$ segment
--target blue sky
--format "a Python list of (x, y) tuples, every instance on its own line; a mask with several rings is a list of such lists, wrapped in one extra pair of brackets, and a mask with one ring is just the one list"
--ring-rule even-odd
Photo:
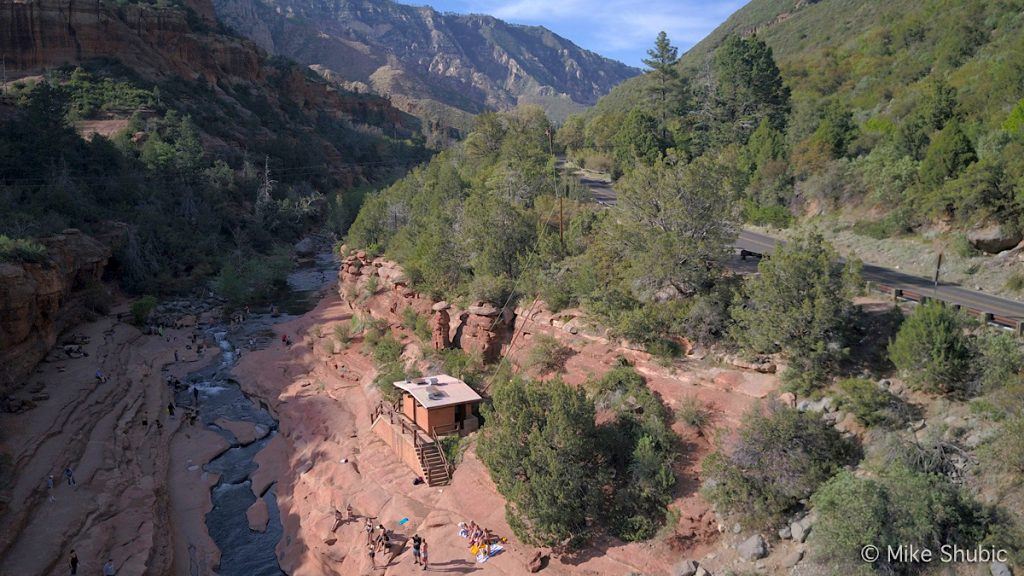
[(743, 4), (746, 0), (399, 0), (409, 4), (430, 5), (441, 11), (489, 14), (513, 23), (542, 25), (587, 49), (641, 68), (641, 61), (660, 30), (666, 30), (673, 44), (679, 47), (681, 53), (701, 39)]

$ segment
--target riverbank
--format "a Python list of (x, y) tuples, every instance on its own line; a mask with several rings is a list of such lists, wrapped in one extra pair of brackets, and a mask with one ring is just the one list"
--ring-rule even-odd
[[(0, 451), (9, 455), (13, 463), (9, 506), (0, 519), (0, 574), (66, 574), (71, 549), (77, 552), (82, 573), (98, 573), (108, 558), (124, 574), (189, 574), (190, 556), (196, 558), (195, 570), (207, 574), (217, 560), (217, 551), (201, 523), (192, 522), (191, 511), (209, 509), (208, 476), (190, 466), (218, 449), (216, 439), (186, 423), (180, 410), (172, 417), (166, 409), (172, 395), (165, 378), (180, 377), (213, 360), (217, 350), (208, 348), (200, 355), (191, 344), (193, 328), (171, 329), (150, 336), (117, 318), (128, 310), (124, 304), (107, 316), (79, 326), (62, 340), (75, 340), (75, 357), (69, 357), (60, 345), (37, 367), (16, 395), (30, 390), (36, 406), (18, 414), (0, 414)], [(73, 487), (64, 476), (65, 468), (73, 470)], [(47, 476), (54, 475), (54, 489), (48, 489)]]

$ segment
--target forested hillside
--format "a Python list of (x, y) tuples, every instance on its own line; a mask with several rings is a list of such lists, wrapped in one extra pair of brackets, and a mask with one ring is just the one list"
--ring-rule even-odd
[[(223, 282), (240, 301), (268, 292), (288, 263), (275, 249), (325, 225), (341, 234), (355, 216), (362, 188), (387, 179), (426, 157), (416, 121), (377, 96), (342, 91), (308, 70), (284, 60), (267, 58), (254, 44), (226, 34), (214, 20), (210, 4), (154, 6), (146, 3), (78, 5), (57, 1), (33, 5), (9, 5), (0, 18), (0, 48), (7, 55), (0, 144), (0, 234), (26, 242), (71, 227), (102, 235), (110, 220), (128, 223), (127, 236), (114, 261), (114, 276), (132, 291), (157, 294), (189, 288), (224, 269)], [(4, 251), (4, 259), (21, 259), (25, 252)]]
[[(977, 248), (996, 251), (1013, 246), (1021, 237), (1021, 165), (1024, 82), (1024, 20), (1021, 3), (1001, 1), (962, 2), (938, 0), (897, 2), (754, 0), (680, 58), (663, 52), (653, 73), (621, 85), (591, 112), (567, 122), (559, 136), (581, 163), (622, 173), (663, 158), (684, 162), (707, 153), (731, 152), (744, 172), (744, 215), (748, 222), (780, 224), (821, 214), (838, 214), (862, 234), (883, 238), (933, 229), (952, 230), (954, 238), (986, 224), (1001, 224), (996, 241), (974, 243)], [(647, 127), (656, 127), (657, 138), (649, 139)], [(666, 99), (662, 85), (671, 84)]]

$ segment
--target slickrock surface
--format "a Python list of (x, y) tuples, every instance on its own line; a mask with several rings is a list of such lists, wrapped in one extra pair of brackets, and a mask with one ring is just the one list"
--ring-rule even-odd
[[(423, 573), (415, 568), (405, 539), (417, 532), (429, 542), (431, 563), (439, 570), (514, 575), (524, 574), (535, 549), (515, 539), (504, 518), (504, 502), (471, 447), (447, 487), (412, 485), (414, 475), (370, 429), (370, 415), (380, 396), (372, 382), (376, 369), (357, 338), (340, 353), (323, 344), (332, 337), (334, 324), (345, 323), (356, 313), (386, 320), (408, 351), (431, 348), (401, 327), (402, 311), (410, 305), (420, 314), (437, 314), (431, 301), (382, 279), (374, 296), (364, 294), (368, 276), (377, 268), (372, 261), (355, 256), (342, 266), (339, 296), (329, 295), (316, 309), (302, 317), (276, 327), (277, 334), (286, 333), (296, 342), (290, 348), (280, 343), (245, 355), (233, 372), (249, 393), (266, 401), (280, 420), (280, 432), (257, 459), (261, 467), (254, 475), (254, 490), (258, 494), (274, 481), (285, 534), (277, 549), (283, 570), (294, 576), (376, 574), (399, 575)], [(528, 352), (537, 333), (549, 332), (577, 351), (568, 361), (565, 378), (574, 384), (609, 370), (620, 355), (630, 358), (670, 408), (693, 395), (712, 405), (719, 426), (731, 428), (750, 405), (778, 387), (774, 375), (709, 366), (693, 358), (676, 371), (662, 367), (649, 356), (579, 329), (573, 335), (565, 326), (582, 326), (582, 320), (539, 310), (520, 310), (518, 317), (525, 319), (510, 355), (515, 359)], [(683, 439), (684, 451), (677, 468), (681, 488), (672, 506), (681, 512), (671, 535), (645, 543), (625, 544), (608, 538), (575, 557), (554, 557), (543, 574), (666, 574), (685, 557), (701, 557), (719, 538), (715, 516), (698, 494), (700, 461), (710, 449), (709, 439), (679, 423), (674, 427)], [(457, 534), (457, 523), (473, 520), (510, 539), (507, 551), (478, 566)], [(378, 569), (373, 573), (366, 553), (362, 519), (367, 516), (395, 531), (398, 544), (395, 557), (383, 568), (386, 558), (377, 555)], [(358, 517), (332, 533), (336, 511), (350, 504)]]
[[(67, 574), (67, 559), (73, 548), (81, 559), (80, 574), (98, 574), (107, 557), (112, 559), (120, 574), (171, 574), (208, 573), (218, 558), (217, 550), (207, 535), (202, 515), (210, 508), (209, 487), (217, 479), (205, 477), (199, 466), (226, 446), (217, 434), (183, 424), (180, 411), (171, 419), (165, 410), (171, 394), (163, 378), (169, 373), (181, 377), (210, 361), (215, 351), (204, 359), (185, 349), (188, 332), (167, 330), (164, 337), (143, 335), (138, 329), (109, 317), (77, 327), (75, 332), (87, 357), (68, 358), (58, 346), (24, 383), (25, 388), (39, 388), (47, 398), (26, 412), (0, 415), (0, 452), (12, 456), (14, 475), (6, 510), (0, 510), (0, 574)], [(73, 468), (76, 485), (70, 487), (62, 474), (66, 466)], [(52, 473), (56, 488), (48, 492), (46, 476)], [(98, 368), (109, 380), (100, 383), (94, 376)], [(178, 349), (181, 362), (174, 363), (174, 349)], [(170, 372), (160, 372), (165, 364)]]

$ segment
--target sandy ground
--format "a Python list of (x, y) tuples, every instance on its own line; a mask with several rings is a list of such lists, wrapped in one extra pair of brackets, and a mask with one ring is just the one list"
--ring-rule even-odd
[[(399, 543), (417, 533), (427, 540), (434, 571), (460, 573), (523, 574), (534, 549), (516, 541), (504, 518), (504, 502), (471, 447), (447, 487), (413, 486), (414, 475), (370, 429), (370, 415), (380, 396), (372, 384), (375, 370), (357, 342), (336, 356), (328, 351), (334, 323), (348, 322), (353, 310), (336, 295), (330, 294), (310, 313), (275, 327), (278, 334), (287, 333), (295, 343), (290, 348), (278, 342), (268, 348), (245, 354), (234, 371), (246, 392), (265, 401), (281, 422), (274, 446), (261, 451), (254, 490), (275, 481), (285, 536), (277, 547), (283, 570), (295, 576), (327, 574), (410, 574), (417, 572), (408, 547), (403, 545), (386, 565), (379, 554), (375, 570), (366, 552), (362, 518), (369, 517), (393, 530)], [(576, 351), (566, 366), (565, 380), (575, 384), (609, 370), (619, 355), (630, 357), (653, 389), (671, 409), (693, 395), (714, 409), (716, 426), (731, 430), (746, 409), (778, 388), (777, 377), (725, 368), (694, 359), (666, 369), (641, 352), (624, 349), (599, 337), (570, 334), (549, 324), (549, 316), (539, 315), (528, 322), (510, 354), (515, 358), (527, 352), (538, 331), (554, 333)], [(710, 440), (679, 422), (673, 426), (682, 439), (683, 453), (677, 467), (679, 490), (672, 507), (680, 512), (678, 523), (650, 542), (626, 544), (608, 538), (573, 556), (553, 558), (545, 574), (667, 574), (680, 560), (706, 557), (720, 537), (717, 520), (698, 494), (700, 461), (711, 449)], [(483, 564), (476, 563), (457, 534), (457, 523), (472, 520), (509, 539), (508, 549)], [(430, 302), (386, 292), (364, 304), (376, 317), (388, 319), (410, 353), (423, 345), (398, 325), (403, 306), (429, 307)], [(332, 533), (335, 509), (343, 510), (350, 503), (358, 517)]]
[[(188, 470), (192, 462), (204, 464), (203, 458), (222, 449), (217, 434), (201, 432), (182, 423), (180, 410), (172, 419), (165, 410), (171, 394), (164, 380), (169, 373), (180, 377), (208, 363), (216, 354), (216, 346), (203, 359), (184, 347), (190, 333), (186, 330), (167, 330), (164, 337), (148, 336), (112, 315), (74, 329), (89, 342), (82, 347), (89, 356), (72, 360), (56, 349), (25, 383), (25, 389), (40, 390), (49, 397), (24, 414), (0, 414), (0, 450), (13, 456), (15, 472), (10, 506), (0, 520), (0, 574), (67, 574), (70, 551), (76, 550), (81, 563), (79, 573), (98, 574), (107, 558), (112, 560), (119, 574), (171, 574), (208, 573), (218, 552), (206, 532), (202, 514), (210, 507), (208, 486), (216, 479), (205, 478), (200, 470)], [(66, 466), (72, 468), (76, 484), (70, 487), (62, 474)], [(99, 368), (109, 379), (99, 383), (94, 374)], [(49, 491), (46, 476), (53, 474), (55, 487)], [(204, 566), (189, 560), (190, 551)], [(174, 350), (179, 352), (180, 362), (174, 362)]]

